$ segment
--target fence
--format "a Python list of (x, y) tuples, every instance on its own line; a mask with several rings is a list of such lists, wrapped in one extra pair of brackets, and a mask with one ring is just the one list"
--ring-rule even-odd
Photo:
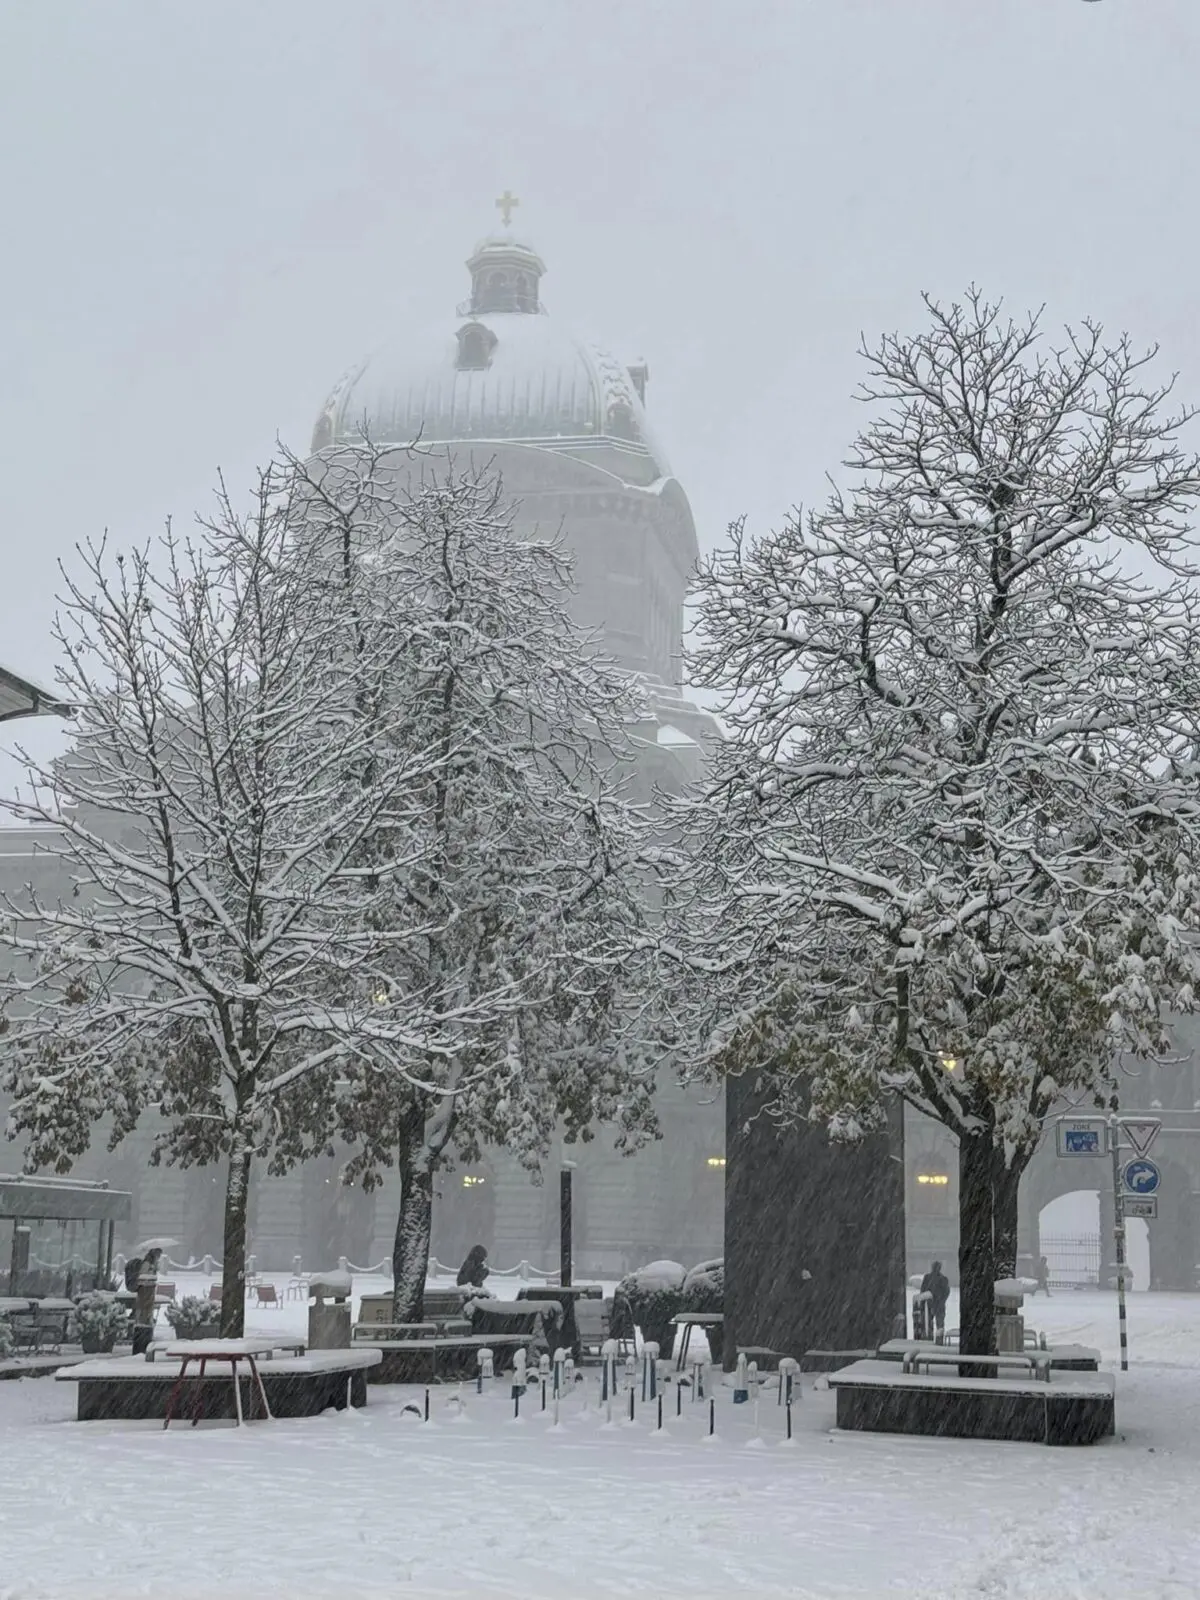
[[(496, 1278), (515, 1278), (525, 1281), (557, 1282), (559, 1268), (542, 1269), (525, 1260), (510, 1268), (489, 1268), (489, 1276)], [(210, 1254), (185, 1262), (177, 1261), (165, 1254), (160, 1263), (160, 1271), (203, 1273), (210, 1276), (223, 1273), (222, 1263)], [(358, 1276), (392, 1277), (392, 1262), (388, 1257), (373, 1265), (363, 1266), (350, 1263), (346, 1257), (340, 1257), (337, 1268)], [(430, 1257), (426, 1275), (431, 1278), (445, 1277), (456, 1278), (458, 1268), (444, 1264)], [(122, 1252), (114, 1256), (114, 1271), (121, 1274), (128, 1258)], [(247, 1258), (248, 1271), (254, 1272), (255, 1259), (253, 1255)], [(293, 1271), (299, 1271), (300, 1258), (296, 1257)]]
[(1100, 1280), (1101, 1239), (1099, 1233), (1076, 1235), (1064, 1235), (1044, 1233), (1040, 1237), (1041, 1253), (1047, 1258), (1050, 1285), (1061, 1287), (1098, 1287)]

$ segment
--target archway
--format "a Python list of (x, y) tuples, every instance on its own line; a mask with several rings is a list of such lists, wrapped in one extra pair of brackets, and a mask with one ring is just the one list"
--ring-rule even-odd
[[(1105, 1236), (1103, 1217), (1107, 1212), (1111, 1229), (1111, 1190), (1104, 1196), (1098, 1188), (1068, 1190), (1042, 1206), (1038, 1214), (1038, 1251), (1047, 1258), (1051, 1288), (1092, 1288), (1106, 1286), (1109, 1274), (1103, 1269), (1111, 1257), (1110, 1242)], [(1145, 1292), (1151, 1285), (1150, 1235), (1146, 1222), (1140, 1219), (1126, 1220), (1126, 1259), (1132, 1273), (1132, 1290)]]

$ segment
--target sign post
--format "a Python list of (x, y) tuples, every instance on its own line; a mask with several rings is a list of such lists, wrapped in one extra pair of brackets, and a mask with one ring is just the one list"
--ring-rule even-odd
[[(1126, 1217), (1157, 1219), (1157, 1197), (1161, 1176), (1158, 1166), (1147, 1157), (1161, 1128), (1161, 1119), (1148, 1117), (1122, 1119), (1114, 1112), (1108, 1116), (1058, 1117), (1056, 1124), (1056, 1153), (1061, 1157), (1103, 1156), (1106, 1135), (1111, 1158), (1114, 1211), (1114, 1250), (1116, 1263), (1121, 1371), (1128, 1371), (1128, 1350), (1126, 1304)], [(1121, 1166), (1121, 1140), (1123, 1133), (1134, 1156)]]
[(1128, 1371), (1128, 1351), (1125, 1288), (1125, 1271), (1126, 1239), (1124, 1206), (1119, 1158), (1119, 1141), (1120, 1125), (1116, 1113), (1109, 1118), (1109, 1133), (1111, 1152), (1114, 1205), (1114, 1234), (1118, 1303), (1120, 1355), (1120, 1366), (1122, 1371)]

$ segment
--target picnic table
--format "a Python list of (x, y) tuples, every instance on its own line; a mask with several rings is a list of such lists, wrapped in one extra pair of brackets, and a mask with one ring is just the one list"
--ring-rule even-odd
[[(169, 1396), (163, 1425), (165, 1430), (173, 1419), (176, 1403), (189, 1375), (189, 1366), (199, 1363), (199, 1373), (192, 1376), (196, 1388), (191, 1425), (196, 1426), (202, 1414), (203, 1386), (208, 1362), (214, 1361), (228, 1365), (234, 1396), (237, 1426), (244, 1422), (238, 1368), (239, 1363), (244, 1363), (251, 1379), (251, 1396), (256, 1387), (263, 1407), (263, 1420), (273, 1420), (257, 1361), (259, 1357), (270, 1357), (275, 1350), (289, 1347), (272, 1338), (244, 1338), (236, 1339), (184, 1340), (167, 1345), (165, 1356), (181, 1361), (179, 1374)], [(289, 1348), (296, 1349), (294, 1342)]]

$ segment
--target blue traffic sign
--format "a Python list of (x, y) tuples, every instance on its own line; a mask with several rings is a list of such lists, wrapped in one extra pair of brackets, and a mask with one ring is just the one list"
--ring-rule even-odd
[(1090, 1128), (1069, 1128), (1064, 1130), (1062, 1140), (1065, 1153), (1071, 1155), (1103, 1155), (1102, 1130)]
[(1130, 1194), (1142, 1196), (1152, 1195), (1158, 1190), (1160, 1182), (1160, 1171), (1156, 1163), (1146, 1158), (1139, 1158), (1126, 1163), (1122, 1174), (1124, 1189)]

